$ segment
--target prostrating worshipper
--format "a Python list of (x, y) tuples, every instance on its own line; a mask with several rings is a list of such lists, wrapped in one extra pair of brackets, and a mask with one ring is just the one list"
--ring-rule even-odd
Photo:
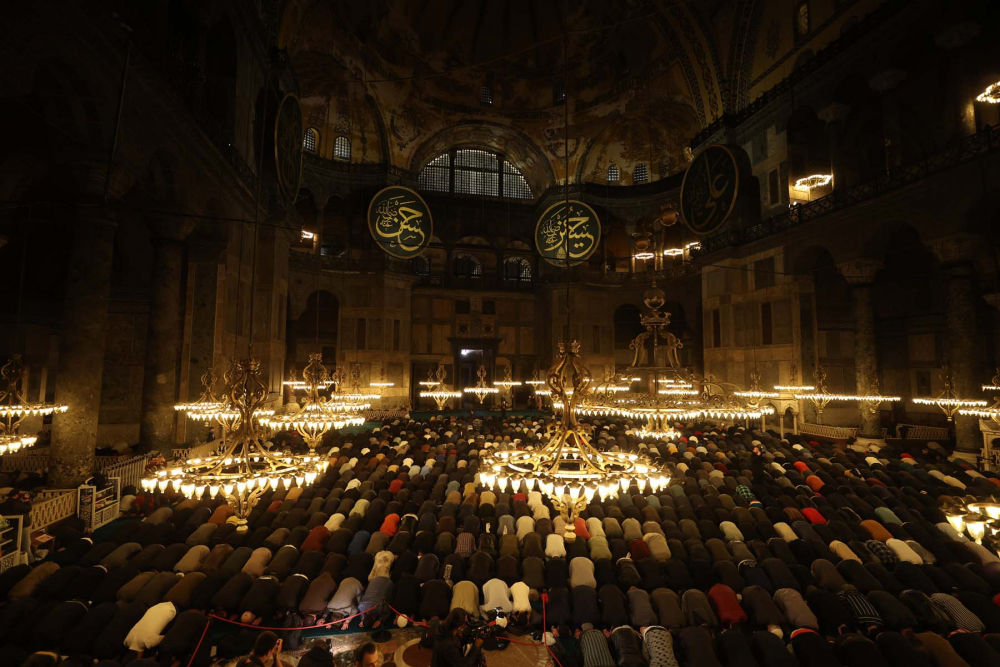
[(359, 601), (358, 606), (359, 613), (363, 614), (362, 618), (361, 627), (376, 629), (389, 622), (395, 615), (388, 606), (393, 594), (393, 581), (387, 576), (378, 576), (371, 580), (365, 588), (364, 592)]

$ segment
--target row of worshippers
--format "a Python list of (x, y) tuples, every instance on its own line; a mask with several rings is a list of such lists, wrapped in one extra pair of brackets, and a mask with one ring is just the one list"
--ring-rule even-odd
[[(254, 622), (296, 612), (311, 620), (346, 617), (363, 610), (371, 626), (393, 617), (385, 602), (416, 618), (443, 617), (453, 605), (472, 608), (469, 583), (483, 595), (482, 609), (502, 607), (501, 587), (507, 587), (511, 610), (526, 616), (525, 597), (537, 617), (539, 591), (547, 591), (550, 618), (568, 621), (559, 607), (600, 589), (599, 604), (570, 604), (570, 609), (600, 610), (600, 619), (568, 618), (579, 627), (594, 620), (605, 627), (646, 620), (681, 629), (671, 605), (656, 605), (667, 613), (643, 617), (643, 593), (651, 604), (655, 593), (703, 594), (719, 584), (744, 595), (751, 585), (767, 593), (819, 590), (820, 575), (804, 567), (820, 552), (844, 579), (836, 591), (842, 607), (851, 599), (850, 585), (870, 596), (875, 591), (862, 569), (894, 596), (914, 588), (928, 596), (960, 591), (976, 603), (996, 589), (990, 582), (993, 559), (946, 531), (936, 508), (898, 485), (913, 476), (917, 492), (958, 488), (938, 475), (915, 475), (913, 456), (871, 461), (838, 450), (817, 458), (804, 448), (769, 444), (770, 468), (757, 475), (732, 477), (718, 467), (740, 463), (740, 450), (707, 438), (718, 463), (698, 462), (710, 449), (689, 444), (682, 456), (669, 444), (664, 460), (676, 459), (675, 484), (661, 496), (637, 493), (591, 507), (570, 529), (575, 539), (566, 543), (559, 520), (538, 495), (478, 493), (468, 477), (477, 466), (476, 451), (446, 444), (421, 448), (425, 463), (416, 471), (407, 445), (341, 454), (330, 473), (312, 488), (273, 493), (251, 515), (251, 531), (240, 534), (223, 503), (185, 501), (156, 510), (141, 524), (125, 524), (112, 541), (93, 545), (81, 538), (58, 550), (49, 561), (5, 588), (11, 600), (63, 604), (61, 627), (72, 629), (82, 602), (133, 607), (114, 626), (119, 635), (129, 616), (165, 603), (182, 610), (209, 610)], [(889, 545), (914, 533), (945, 545), (914, 557)], [(782, 484), (809, 469), (823, 484)], [(949, 471), (952, 479), (984, 480), (964, 471)], [(27, 615), (35, 620), (54, 610), (43, 605)], [(860, 538), (849, 542), (822, 538), (851, 535)], [(31, 632), (13, 636), (30, 643)], [(797, 626), (790, 618), (774, 625)], [(700, 607), (692, 594), (688, 609)]]

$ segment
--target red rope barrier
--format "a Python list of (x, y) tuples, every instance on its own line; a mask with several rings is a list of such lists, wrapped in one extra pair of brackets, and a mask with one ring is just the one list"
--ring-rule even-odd
[(211, 624), (211, 618), (209, 618), (195, 648), (187, 665), (187, 667), (191, 667), (196, 656)]
[(318, 629), (340, 624), (362, 615), (368, 612), (361, 612), (338, 620), (330, 621), (310, 626), (288, 627), (272, 627), (247, 624), (229, 619), (213, 614), (209, 614), (210, 618), (220, 620), (230, 624), (257, 630), (268, 630), (277, 632), (282, 631), (292, 631)]

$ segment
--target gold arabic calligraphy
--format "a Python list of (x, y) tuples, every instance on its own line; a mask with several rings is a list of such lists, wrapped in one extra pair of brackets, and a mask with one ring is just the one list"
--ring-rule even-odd
[(726, 168), (729, 157), (725, 152), (720, 152), (712, 157), (708, 154), (712, 151), (705, 151), (692, 168), (698, 168), (697, 179), (692, 183), (690, 203), (692, 216), (691, 224), (700, 229), (708, 229), (714, 227), (717, 218), (726, 216), (730, 207), (733, 194), (730, 176)]
[(402, 195), (396, 195), (388, 198), (378, 203), (376, 210), (377, 217), (375, 227), (377, 235), (386, 240), (403, 252), (409, 253), (418, 251), (425, 245), (426, 235), (423, 228), (423, 220), (424, 212), (412, 206), (419, 203)]
[(588, 212), (580, 208), (571, 205), (554, 211), (548, 219), (544, 221), (539, 229), (540, 253), (550, 256), (564, 257), (567, 247), (570, 260), (579, 260), (585, 258), (595, 246), (597, 241), (590, 229), (592, 218)]

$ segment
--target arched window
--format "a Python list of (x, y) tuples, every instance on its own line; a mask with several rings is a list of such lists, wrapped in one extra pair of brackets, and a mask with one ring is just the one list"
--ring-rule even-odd
[(318, 132), (313, 128), (307, 128), (304, 133), (303, 138), (303, 150), (307, 152), (313, 153), (317, 152), (319, 142), (318, 137)]
[(475, 256), (459, 254), (454, 257), (454, 275), (458, 278), (481, 278), (483, 274), (482, 264)]
[(641, 163), (636, 165), (633, 172), (633, 183), (640, 183), (647, 182), (649, 179), (648, 167), (646, 163)]
[(521, 172), (515, 165), (493, 152), (480, 149), (457, 149), (437, 156), (420, 171), (418, 178), (418, 188), (430, 191), (521, 199), (533, 199), (533, 194), (530, 185)]
[(505, 160), (503, 163), (503, 192), (504, 196), (509, 198), (528, 199), (532, 198), (531, 188), (520, 171), (509, 162)]
[(497, 155), (486, 151), (475, 149), (456, 150), (454, 163), (455, 193), (495, 196), (499, 196), (499, 175), (500, 167)]
[(419, 256), (413, 259), (413, 268), (416, 275), (421, 276), (430, 276), (431, 265), (430, 260), (424, 256)]
[(349, 160), (351, 156), (351, 143), (347, 136), (339, 136), (335, 138), (334, 149), (334, 158), (341, 160)]
[(607, 174), (607, 183), (618, 183), (620, 180), (620, 173), (619, 169), (617, 165), (612, 164), (608, 167)]
[(802, 2), (797, 5), (794, 18), (795, 34), (797, 40), (802, 38), (809, 34), (810, 29), (809, 2)]
[(553, 83), (553, 104), (563, 104), (566, 100), (565, 85), (564, 80), (560, 78)]
[(521, 257), (512, 257), (505, 260), (504, 265), (504, 279), (511, 281), (530, 282), (532, 277), (530, 262), (526, 259)]

